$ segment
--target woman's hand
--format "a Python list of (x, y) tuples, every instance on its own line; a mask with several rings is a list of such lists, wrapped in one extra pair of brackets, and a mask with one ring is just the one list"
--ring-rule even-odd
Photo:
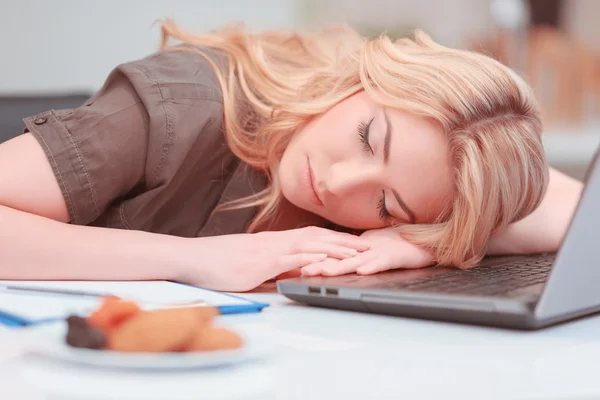
[(266, 281), (283, 273), (330, 258), (340, 260), (355, 256), (369, 248), (366, 240), (357, 236), (316, 227), (309, 227), (292, 230), (229, 235), (190, 239), (188, 243), (191, 254), (187, 252), (180, 255), (187, 258), (185, 269), (179, 276), (181, 281), (211, 289), (227, 291), (246, 291), (254, 288)]
[(424, 267), (432, 264), (432, 257), (429, 252), (404, 240), (400, 235), (391, 228), (365, 231), (361, 236), (371, 248), (351, 258), (341, 259), (331, 258), (303, 267), (301, 271), (303, 275), (310, 276), (322, 275), (327, 276), (334, 276), (352, 273), (367, 275), (392, 269), (412, 269)]

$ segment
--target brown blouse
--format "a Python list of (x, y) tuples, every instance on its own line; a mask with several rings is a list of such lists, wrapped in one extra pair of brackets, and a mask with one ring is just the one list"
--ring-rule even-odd
[[(139, 230), (187, 237), (206, 236), (244, 232), (257, 211), (254, 207), (211, 214), (218, 204), (255, 193), (263, 189), (267, 183), (264, 175), (241, 162), (228, 147), (222, 130), (223, 110), (219, 84), (209, 63), (201, 56), (188, 51), (160, 51), (145, 58), (120, 65), (111, 72), (102, 88), (78, 109), (52, 110), (24, 119), (26, 129), (34, 135), (44, 149), (66, 201), (71, 222), (75, 224)], [(215, 53), (208, 53), (217, 62)]]

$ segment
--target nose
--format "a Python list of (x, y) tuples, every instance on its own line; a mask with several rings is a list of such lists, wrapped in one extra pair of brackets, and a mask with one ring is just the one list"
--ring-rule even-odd
[(377, 183), (379, 173), (378, 169), (373, 166), (362, 164), (360, 165), (349, 162), (341, 162), (331, 165), (324, 181), (322, 189), (325, 195), (333, 196), (339, 198), (343, 198), (354, 195), (367, 188), (371, 187)]

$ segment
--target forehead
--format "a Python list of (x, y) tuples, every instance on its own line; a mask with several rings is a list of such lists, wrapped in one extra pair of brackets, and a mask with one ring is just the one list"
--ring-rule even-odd
[(453, 198), (453, 177), (447, 137), (441, 125), (430, 119), (402, 111), (386, 108), (385, 112), (391, 125), (391, 140), (389, 166), (393, 186), (416, 216), (417, 222), (422, 223), (431, 222), (440, 215), (445, 205)]

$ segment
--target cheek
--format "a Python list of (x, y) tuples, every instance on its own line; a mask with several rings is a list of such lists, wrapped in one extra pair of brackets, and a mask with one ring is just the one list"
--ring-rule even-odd
[(298, 206), (297, 201), (298, 203), (298, 177), (297, 171), (300, 158), (300, 152), (298, 140), (295, 136), (285, 149), (281, 158), (277, 172), (283, 197), (292, 203)]
[(334, 214), (321, 216), (337, 224), (348, 228), (364, 230), (383, 228), (387, 225), (379, 219), (374, 211), (369, 208), (367, 203), (358, 199), (345, 199), (338, 207)]
[(325, 153), (337, 159), (343, 156), (351, 156), (356, 150), (358, 137), (356, 131), (358, 124), (354, 125), (352, 121), (348, 121), (349, 117), (338, 117), (332, 115), (322, 119), (310, 129), (306, 131), (304, 137), (301, 137), (304, 146), (312, 151)]

